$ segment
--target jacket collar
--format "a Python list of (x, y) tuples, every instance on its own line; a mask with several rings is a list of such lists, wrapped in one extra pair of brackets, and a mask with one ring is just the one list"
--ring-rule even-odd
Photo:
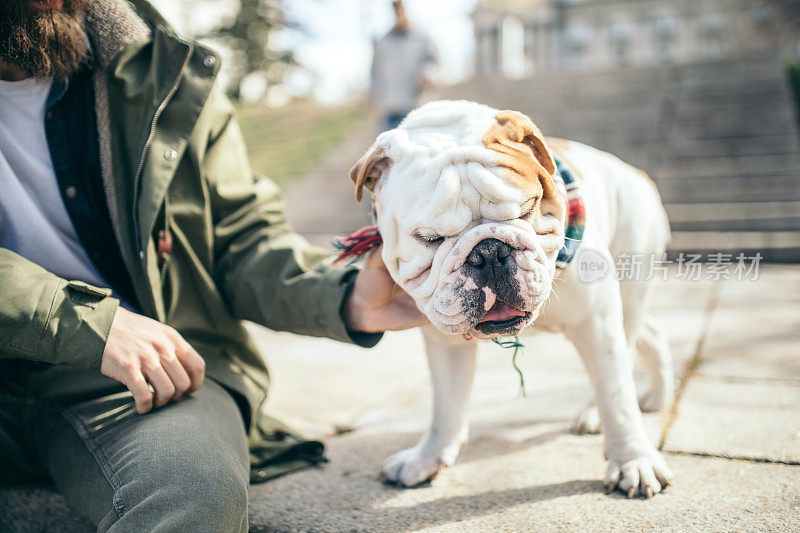
[[(93, 49), (94, 58), (97, 66), (102, 70), (108, 68), (116, 57), (126, 48), (137, 42), (143, 41), (149, 38), (151, 34), (151, 29), (147, 24), (137, 13), (132, 5), (125, 0), (95, 0), (87, 3), (85, 14), (85, 27)], [(163, 20), (151, 6), (147, 5), (151, 15)]]

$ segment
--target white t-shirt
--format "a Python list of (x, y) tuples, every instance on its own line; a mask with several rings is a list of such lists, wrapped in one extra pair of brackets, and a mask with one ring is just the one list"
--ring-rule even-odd
[(63, 202), (51, 159), (44, 126), (46, 104), (52, 81), (29, 78), (18, 82), (0, 81), (0, 247), (13, 251), (58, 276), (71, 280), (79, 280), (101, 287), (108, 286), (90, 260), (78, 238)]

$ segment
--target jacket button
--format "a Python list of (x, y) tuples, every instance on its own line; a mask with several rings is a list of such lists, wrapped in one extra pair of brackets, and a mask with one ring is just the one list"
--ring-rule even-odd
[(213, 55), (209, 55), (204, 58), (203, 62), (205, 66), (209, 68), (213, 67), (216, 63), (216, 59)]
[(169, 160), (173, 160), (178, 156), (177, 152), (173, 149), (167, 149), (164, 153), (164, 155), (165, 159)]
[(139, 253), (139, 255), (140, 259), (144, 260), (145, 258), (145, 253), (142, 249)]
[(69, 186), (65, 188), (65, 193), (68, 199), (73, 199), (76, 197), (77, 193), (77, 189), (73, 186)]

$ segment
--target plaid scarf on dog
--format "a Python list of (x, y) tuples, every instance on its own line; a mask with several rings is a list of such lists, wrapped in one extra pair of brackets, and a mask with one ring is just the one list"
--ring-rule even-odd
[[(567, 206), (565, 221), (565, 242), (556, 259), (556, 269), (561, 270), (567, 266), (575, 256), (582, 241), (585, 225), (585, 207), (578, 183), (572, 174), (563, 162), (555, 156), (556, 170), (553, 177), (556, 188), (565, 201)], [(372, 249), (382, 245), (382, 238), (376, 225), (370, 225), (362, 228), (348, 236), (339, 237), (331, 243), (338, 252), (334, 265), (347, 260), (352, 264)]]
[(570, 263), (575, 256), (582, 241), (585, 225), (585, 208), (578, 182), (563, 162), (558, 158), (554, 156), (556, 168), (553, 178), (558, 192), (564, 199), (567, 205), (565, 223), (565, 242), (556, 259), (556, 270), (562, 270)]

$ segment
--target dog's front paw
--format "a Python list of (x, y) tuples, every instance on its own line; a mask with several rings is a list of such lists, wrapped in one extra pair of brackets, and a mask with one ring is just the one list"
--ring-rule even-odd
[(595, 405), (591, 404), (584, 409), (578, 414), (573, 423), (572, 428), (573, 433), (580, 435), (587, 434), (597, 434), (601, 432), (601, 423), (598, 409)]
[(672, 483), (673, 474), (667, 466), (662, 456), (656, 450), (632, 458), (610, 459), (604, 481), (605, 487), (608, 492), (618, 489), (631, 498), (638, 496), (649, 498), (658, 493)]
[(382, 478), (387, 482), (406, 487), (412, 487), (424, 482), (434, 479), (443, 468), (450, 465), (437, 454), (426, 453), (424, 448), (416, 447), (400, 451), (386, 460), (383, 467)]

